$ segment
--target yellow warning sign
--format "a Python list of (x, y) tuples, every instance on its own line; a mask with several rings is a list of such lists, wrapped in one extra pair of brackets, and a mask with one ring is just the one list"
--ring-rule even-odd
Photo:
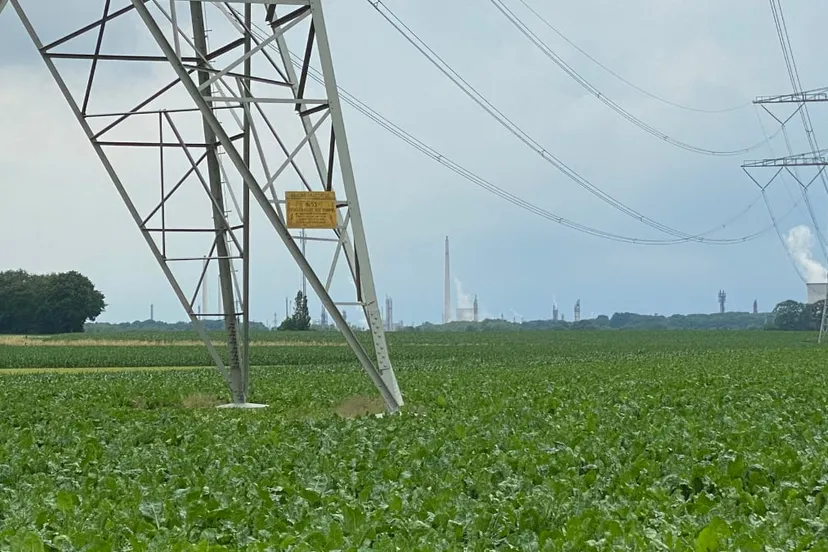
[(295, 192), (291, 191), (285, 193), (287, 216), (287, 228), (322, 229), (335, 229), (337, 220), (336, 213), (336, 204), (335, 191), (307, 191)]

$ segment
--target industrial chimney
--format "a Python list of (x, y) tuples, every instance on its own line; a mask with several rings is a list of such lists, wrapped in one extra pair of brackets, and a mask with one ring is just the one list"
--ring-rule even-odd
[(386, 314), (385, 327), (386, 331), (394, 331), (393, 301), (390, 296), (386, 296)]

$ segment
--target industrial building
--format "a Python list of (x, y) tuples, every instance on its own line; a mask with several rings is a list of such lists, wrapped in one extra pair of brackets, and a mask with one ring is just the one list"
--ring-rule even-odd
[(472, 307), (457, 307), (456, 312), (456, 321), (475, 322), (479, 322), (479, 315), (478, 300), (476, 295), (475, 295)]
[[(444, 300), (442, 322), (446, 324), (452, 321), (451, 296), (451, 282), (450, 259), (449, 238), (445, 237), (445, 244), (444, 284)], [(479, 322), (479, 314), (478, 299), (475, 294), (472, 306), (462, 306), (458, 305), (455, 312), (455, 320), (467, 322)]]

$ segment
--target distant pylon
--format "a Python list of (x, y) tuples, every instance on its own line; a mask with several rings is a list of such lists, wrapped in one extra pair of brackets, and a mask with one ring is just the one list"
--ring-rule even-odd
[(443, 324), (448, 324), (451, 320), (451, 297), (450, 274), (450, 264), (449, 241), (448, 235), (445, 239), (444, 281), (444, 295), (443, 318)]
[(726, 295), (725, 291), (721, 290), (720, 289), (718, 296), (720, 310), (720, 314), (724, 314), (726, 309)]

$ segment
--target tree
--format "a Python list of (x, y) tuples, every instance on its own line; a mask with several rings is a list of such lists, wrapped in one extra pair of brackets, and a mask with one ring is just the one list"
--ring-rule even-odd
[(791, 300), (777, 304), (773, 311), (773, 328), (778, 330), (793, 331), (817, 331), (820, 326), (824, 301), (821, 301), (808, 305)]
[(0, 333), (12, 334), (19, 333), (39, 333), (33, 330), (36, 325), (36, 315), (38, 300), (36, 287), (37, 282), (24, 270), (0, 272)]
[(56, 274), (33, 275), (20, 270), (0, 273), (0, 333), (21, 334), (42, 334), (75, 333), (83, 332), (86, 320), (93, 321), (105, 310), (104, 295), (97, 290), (89, 279), (76, 271)]
[(89, 279), (75, 271), (48, 276), (43, 291), (43, 301), (42, 312), (47, 315), (42, 322), (45, 333), (76, 333), (83, 332), (84, 323), (88, 320), (93, 322), (105, 309), (104, 295), (97, 291)]
[(294, 310), (293, 315), (284, 320), (279, 327), (280, 330), (296, 331), (306, 331), (310, 329), (311, 322), (307, 302), (307, 296), (301, 291), (299, 291), (294, 301)]

